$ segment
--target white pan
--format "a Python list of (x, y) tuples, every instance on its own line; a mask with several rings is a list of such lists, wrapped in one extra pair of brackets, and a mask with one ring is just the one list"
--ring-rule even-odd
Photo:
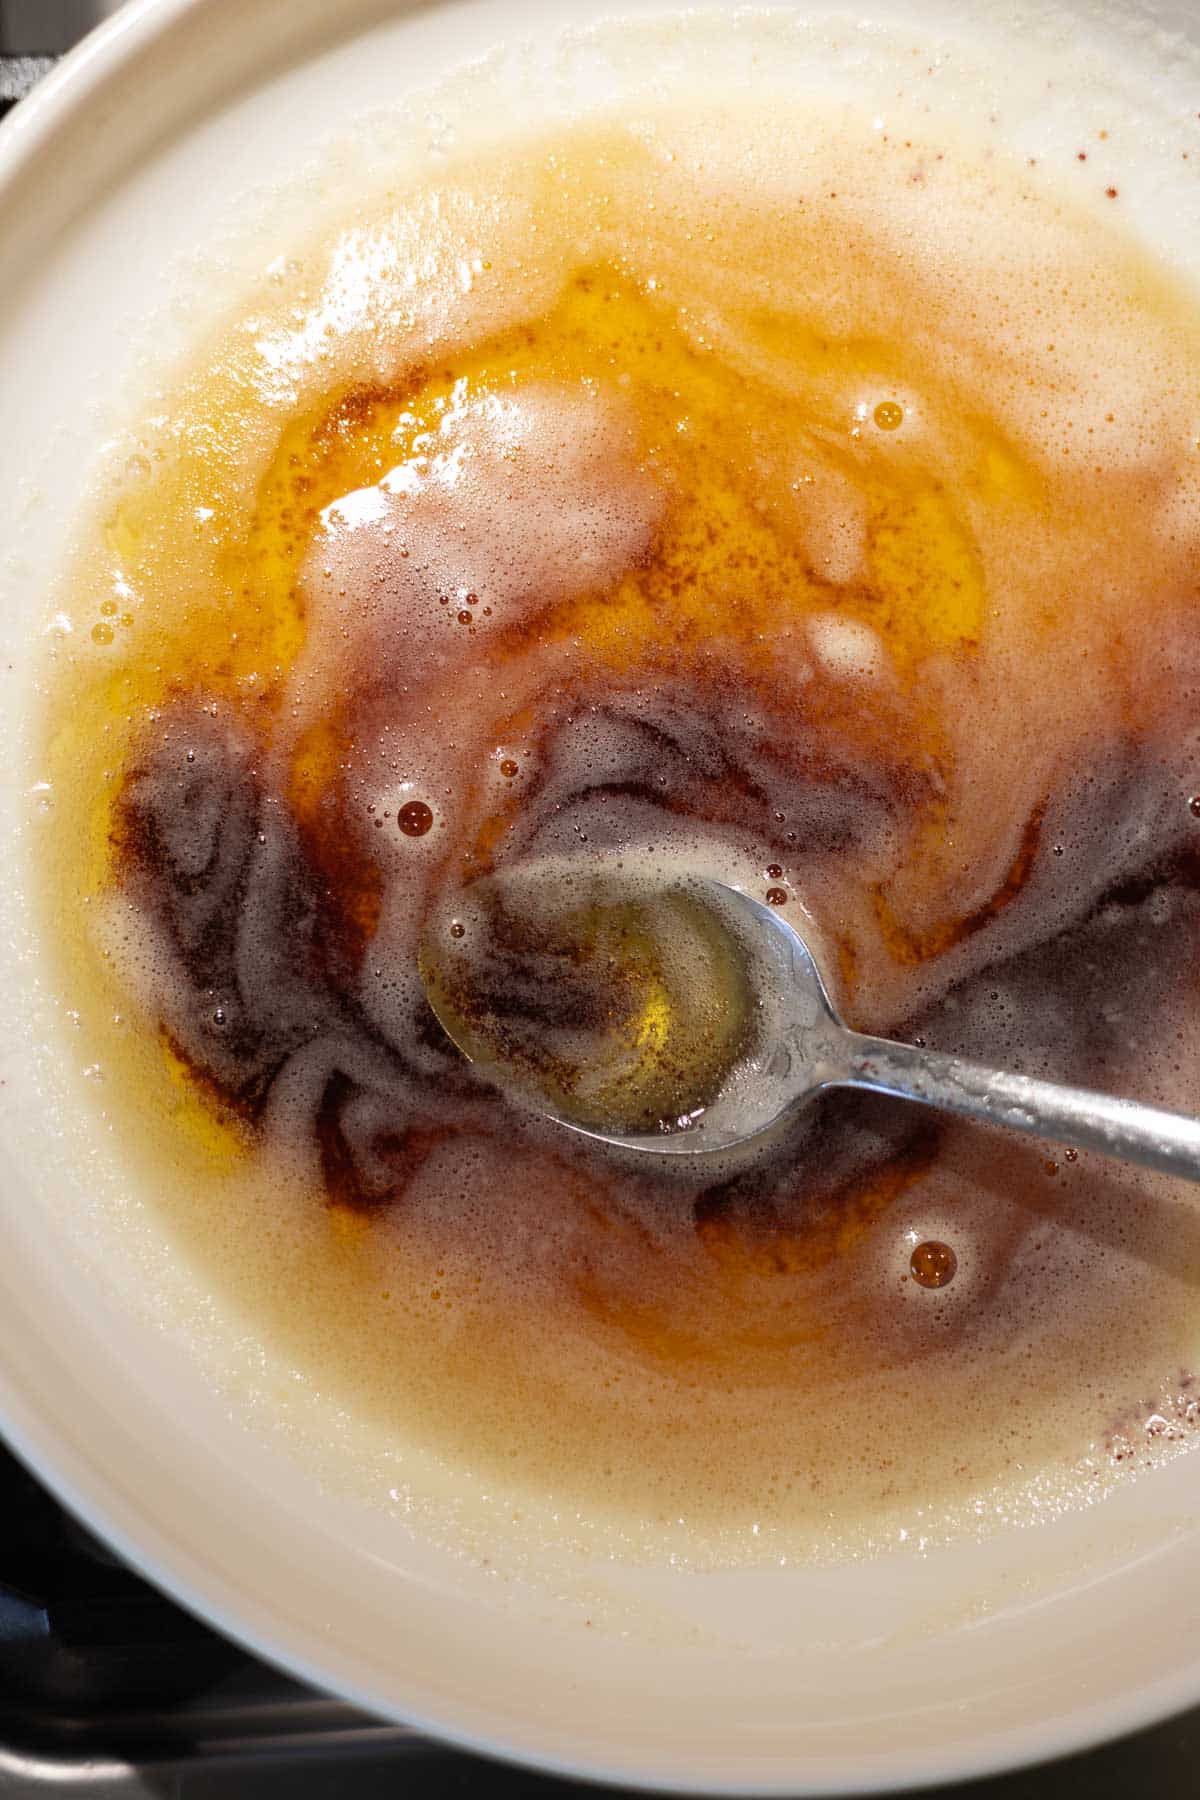
[[(292, 179), (365, 112), (386, 106), (432, 140), (444, 125), (404, 99), (447, 67), (514, 36), (537, 40), (584, 7), (477, 0), (137, 0), (62, 65), (0, 132), (0, 836), (7, 850), (0, 920), (0, 1422), (20, 1453), (78, 1513), (157, 1583), (269, 1659), (375, 1710), (538, 1766), (684, 1790), (798, 1794), (862, 1792), (956, 1778), (1066, 1751), (1200, 1701), (1200, 1457), (1183, 1457), (1093, 1509), (976, 1544), (841, 1567), (711, 1575), (617, 1566), (591, 1571), (552, 1549), (535, 1569), (438, 1550), (405, 1520), (313, 1477), (285, 1429), (287, 1377), (262, 1359), (249, 1406), (232, 1406), (212, 1375), (223, 1354), (223, 1315), (167, 1246), (132, 1271), (122, 1234), (154, 1226), (91, 1093), (57, 998), (46, 990), (25, 895), (38, 837), (28, 824), (27, 700), (52, 577), (104, 442), (183, 348), (357, 174), (354, 158), (335, 159), (323, 188)], [(1106, 16), (1095, 0), (1077, 0), (1078, 32), (1040, 10), (1021, 29), (1041, 32), (1063, 75), (1042, 123), (1030, 111), (1024, 130), (1064, 136), (1116, 101), (1085, 70), (1084, 39), (1107, 36), (1115, 64), (1133, 70), (1145, 46), (1195, 95), (1200, 16), (1188, 1)], [(1185, 255), (1200, 242), (1194, 199), (1147, 193), (1142, 222)], [(549, 78), (525, 97), (523, 122), (563, 98)], [(1004, 25), (980, 0), (980, 31)]]

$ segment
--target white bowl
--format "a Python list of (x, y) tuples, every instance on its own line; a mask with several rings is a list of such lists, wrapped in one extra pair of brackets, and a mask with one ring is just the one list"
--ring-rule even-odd
[[(222, 1400), (194, 1351), (129, 1301), (113, 1259), (117, 1239), (89, 1198), (120, 1166), (120, 1145), (82, 1109), (83, 1086), (37, 958), (23, 870), (37, 843), (27, 824), (26, 701), (51, 578), (102, 444), (196, 330), (322, 203), (321, 191), (289, 182), (326, 134), (512, 33), (539, 35), (588, 6), (364, 0), (134, 0), (20, 107), (0, 135), (0, 661), (7, 692), (0, 718), (0, 831), (12, 854), (0, 910), (0, 1210), (0, 1415), (18, 1450), (82, 1517), (162, 1586), (266, 1657), (379, 1713), (415, 1721), (462, 1743), (548, 1768), (679, 1790), (779, 1794), (863, 1792), (957, 1778), (1062, 1753), (1200, 1701), (1200, 1642), (1196, 1634), (1200, 1458), (1182, 1458), (1092, 1509), (975, 1544), (839, 1567), (712, 1574), (616, 1566), (586, 1578), (603, 1594), (607, 1627), (587, 1630), (578, 1563), (506, 1581), (303, 1472), (285, 1438)], [(1080, 0), (1077, 15), (1093, 31), (1130, 34), (1188, 77), (1200, 23), (1188, 5), (1107, 16)], [(1070, 27), (1044, 13), (1027, 25), (1074, 72), (1082, 54)], [(1061, 132), (1099, 103), (1065, 83), (1045, 130)], [(354, 181), (353, 157), (329, 183)], [(284, 183), (267, 217), (263, 190)]]

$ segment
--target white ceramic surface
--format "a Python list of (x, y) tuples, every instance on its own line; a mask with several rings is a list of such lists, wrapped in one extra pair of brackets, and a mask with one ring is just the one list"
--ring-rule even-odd
[[(0, 833), (10, 852), (0, 912), (0, 1419), (22, 1453), (92, 1524), (164, 1586), (273, 1660), (378, 1710), (540, 1765), (679, 1789), (797, 1794), (866, 1791), (946, 1779), (1065, 1751), (1200, 1700), (1200, 1457), (1184, 1458), (1093, 1510), (942, 1552), (912, 1550), (842, 1569), (713, 1574), (580, 1566), (504, 1572), (433, 1546), (393, 1516), (308, 1477), (285, 1436), (260, 1427), (270, 1383), (258, 1395), (259, 1429), (221, 1396), (186, 1343), (131, 1306), (91, 1192), (119, 1180), (120, 1147), (101, 1123), (79, 1128), (82, 1074), (39, 970), (21, 888), (38, 839), (29, 826), (24, 697), (52, 576), (99, 450), (178, 352), (356, 172), (355, 155), (304, 183), (291, 178), (365, 111), (390, 107), (413, 140), (435, 140), (445, 123), (403, 97), (443, 68), (513, 35), (535, 39), (588, 5), (390, 0), (136, 0), (62, 67), (0, 132), (0, 682)], [(1145, 51), (1178, 72), (1180, 101), (1161, 93), (1165, 119), (1185, 119), (1194, 71), (1191, 7), (1104, 11), (1078, 0), (1079, 33), (1042, 11), (1023, 24), (1061, 64), (1063, 83), (1012, 123), (1015, 137), (1060, 142), (1125, 99), (1101, 79), (1077, 86), (1087, 32), (1126, 40), (1130, 69)], [(1161, 229), (1198, 242), (1195, 196), (1147, 176), (1143, 204)], [(1015, 105), (1002, 57), (995, 61), (996, 106)], [(565, 105), (561, 81), (547, 73), (538, 105)]]

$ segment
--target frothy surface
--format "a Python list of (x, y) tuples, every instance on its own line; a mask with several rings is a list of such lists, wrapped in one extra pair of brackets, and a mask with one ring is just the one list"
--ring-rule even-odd
[[(54, 778), (67, 791), (56, 878), (90, 903), (68, 946), (69, 975), (163, 1182), (161, 1207), (222, 1287), (318, 1390), (514, 1493), (530, 1491), (649, 1539), (667, 1519), (750, 1552), (855, 1541), (917, 1516), (929, 1530), (1032, 1478), (1095, 1488), (1189, 1433), (1198, 1239), (1189, 1200), (1167, 1184), (848, 1095), (816, 1107), (768, 1151), (730, 1168), (641, 1169), (529, 1123), (451, 1053), (425, 1007), (415, 964), (423, 926), (472, 879), (543, 857), (710, 869), (809, 917), (852, 1023), (1187, 1108), (1195, 1083), (1195, 572), (1200, 513), (1190, 375), (1200, 347), (1193, 308), (1114, 227), (1074, 212), (1001, 159), (806, 114), (793, 119), (687, 118), (564, 140), (457, 176), (345, 230), (313, 290), (259, 310), (180, 388), (167, 453), (118, 502), (85, 578), (105, 583), (90, 649), (56, 674)], [(103, 1024), (115, 1000), (139, 1021), (121, 1042)]]

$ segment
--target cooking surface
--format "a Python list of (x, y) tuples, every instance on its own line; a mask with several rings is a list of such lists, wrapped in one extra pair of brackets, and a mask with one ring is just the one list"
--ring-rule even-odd
[[(194, 1800), (302, 1796), (484, 1793), (490, 1796), (572, 1793), (573, 1785), (512, 1770), (439, 1745), (412, 1729), (382, 1724), (274, 1672), (192, 1618), (126, 1569), (69, 1517), (19, 1465), (0, 1448), (0, 1797), (42, 1791)], [(1052, 1795), (1124, 1796), (1132, 1792), (1159, 1800), (1194, 1794), (1200, 1753), (1199, 1709), (1168, 1724), (1042, 1770), (938, 1792), (984, 1800), (1046, 1800)], [(0, 115), (19, 100), (72, 42), (116, 4), (116, 0), (0, 0)], [(580, 1795), (605, 1791), (579, 1786)]]

